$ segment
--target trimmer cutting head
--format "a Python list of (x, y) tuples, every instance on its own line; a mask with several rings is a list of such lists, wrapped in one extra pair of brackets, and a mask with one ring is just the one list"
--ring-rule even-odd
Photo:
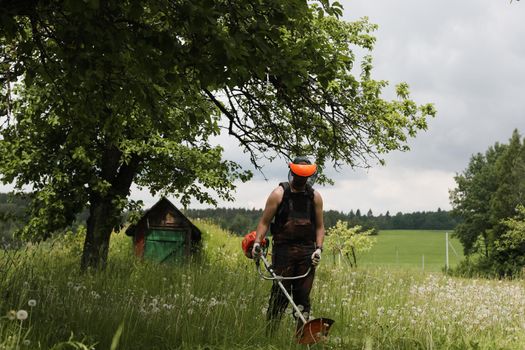
[[(308, 345), (318, 343), (326, 340), (330, 328), (335, 321), (327, 318), (319, 318), (308, 321), (294, 302), (292, 297), (283, 285), (282, 281), (285, 280), (305, 278), (310, 272), (310, 268), (304, 275), (289, 277), (277, 276), (275, 272), (267, 260), (263, 253), (256, 261), (258, 272), (263, 279), (272, 280), (280, 287), (284, 295), (298, 314), (299, 319), (303, 326), (296, 331), (295, 335), (296, 343)], [(259, 260), (262, 260), (266, 269), (270, 273), (271, 277), (269, 277), (262, 273), (260, 269)], [(245, 245), (243, 241), (243, 250)]]
[(308, 345), (313, 344), (324, 341), (328, 335), (329, 330), (332, 325), (335, 321), (331, 319), (325, 318), (318, 318), (309, 321), (302, 326), (296, 333), (296, 339), (299, 344), (303, 344)]

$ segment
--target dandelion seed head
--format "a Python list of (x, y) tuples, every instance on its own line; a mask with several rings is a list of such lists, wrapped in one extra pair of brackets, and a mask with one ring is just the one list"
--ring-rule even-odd
[(34, 307), (38, 304), (37, 303), (35, 299), (30, 299), (28, 302), (28, 306), (33, 307)]
[(28, 312), (25, 310), (22, 309), (17, 311), (16, 316), (17, 319), (22, 321), (27, 319), (28, 317)]

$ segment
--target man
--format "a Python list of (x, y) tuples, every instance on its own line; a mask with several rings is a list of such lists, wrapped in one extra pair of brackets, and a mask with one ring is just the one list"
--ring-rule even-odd
[[(325, 232), (323, 220), (323, 205), (321, 195), (311, 187), (317, 176), (317, 166), (313, 164), (305, 157), (296, 157), (289, 165), (288, 182), (280, 183), (268, 197), (263, 213), (256, 230), (256, 236), (252, 254), (255, 257), (260, 254), (260, 243), (264, 238), (270, 226), (273, 237), (273, 245), (272, 264), (277, 275), (286, 276), (295, 276), (304, 275), (310, 267), (310, 272), (306, 277), (295, 280), (284, 280), (283, 284), (305, 316), (307, 320), (310, 312), (310, 292), (314, 281), (315, 267), (320, 261)], [(288, 304), (288, 300), (278, 285), (274, 283), (272, 287), (267, 317), (269, 324), (269, 334), (275, 330)], [(298, 329), (303, 325), (298, 319)]]

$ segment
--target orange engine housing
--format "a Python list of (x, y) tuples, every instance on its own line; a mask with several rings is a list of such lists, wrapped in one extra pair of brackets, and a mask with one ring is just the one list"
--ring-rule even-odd
[[(251, 232), (244, 236), (243, 240), (242, 241), (242, 249), (246, 257), (250, 258), (251, 260), (252, 256), (252, 251), (256, 236), (256, 231), (251, 231)], [(261, 243), (262, 246), (266, 246), (267, 242), (265, 238)]]

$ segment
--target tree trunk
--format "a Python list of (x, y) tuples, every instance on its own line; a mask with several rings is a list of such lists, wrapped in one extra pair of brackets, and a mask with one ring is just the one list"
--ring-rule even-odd
[(352, 261), (349, 255), (349, 253), (345, 253), (346, 260), (345, 261), (349, 264), (352, 269), (353, 266)]
[(354, 247), (352, 246), (351, 245), (351, 250), (353, 258), (354, 264), (354, 265), (357, 269), (357, 261)]
[(140, 163), (137, 157), (133, 157), (130, 161), (119, 166), (121, 154), (122, 153), (113, 147), (108, 149), (104, 155), (102, 165), (101, 178), (111, 183), (111, 188), (105, 196), (100, 196), (98, 192), (93, 192), (90, 196), (90, 215), (87, 221), (87, 231), (81, 261), (81, 271), (85, 271), (89, 268), (96, 270), (101, 270), (106, 268), (109, 249), (110, 237), (113, 230), (116, 226), (120, 224), (120, 214), (124, 208), (116, 207), (116, 203), (115, 199), (127, 198), (129, 196), (130, 188)]
[(114, 222), (114, 215), (110, 215), (115, 211), (110, 200), (101, 200), (100, 202), (91, 204), (90, 211), (90, 215), (87, 221), (87, 230), (81, 262), (81, 270), (85, 271), (89, 268), (96, 270), (101, 270), (106, 267), (109, 248), (110, 237), (114, 227), (118, 223)]
[(490, 250), (490, 244), (489, 239), (490, 241), (490, 235), (485, 235), (484, 241), (485, 247), (485, 255), (488, 259), (489, 258)]

